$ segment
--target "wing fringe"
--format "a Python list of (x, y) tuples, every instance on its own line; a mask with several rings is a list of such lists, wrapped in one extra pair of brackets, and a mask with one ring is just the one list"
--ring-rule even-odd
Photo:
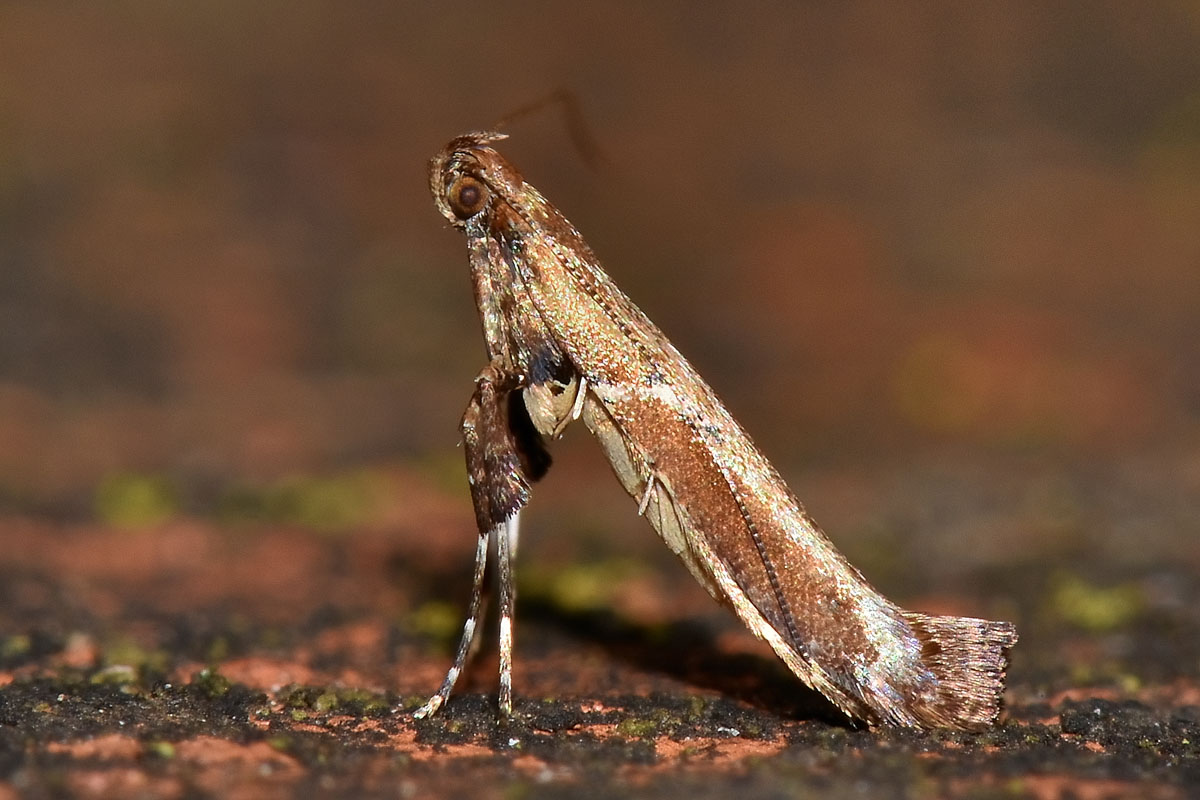
[(920, 642), (922, 662), (936, 679), (918, 693), (909, 709), (918, 725), (928, 727), (946, 727), (973, 730), (987, 727), (995, 723), (1001, 708), (1009, 651), (1018, 638), (1012, 623), (962, 617), (934, 616), (905, 611), (903, 615)]

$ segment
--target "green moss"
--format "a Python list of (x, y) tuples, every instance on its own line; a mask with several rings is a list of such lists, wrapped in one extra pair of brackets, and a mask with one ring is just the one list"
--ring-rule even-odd
[(438, 490), (450, 496), (458, 498), (462, 497), (467, 480), (465, 464), (461, 453), (450, 450), (439, 450), (426, 455), (414, 464), (415, 469)]
[(392, 706), (386, 695), (359, 688), (333, 687), (312, 687), (291, 685), (280, 692), (279, 701), (292, 712), (294, 719), (299, 712), (306, 719), (312, 714), (322, 714), (339, 713), (357, 716), (370, 715), (378, 715), (389, 712)]
[(428, 698), (426, 695), (407, 695), (397, 704), (407, 712), (411, 712), (421, 707)]
[(633, 559), (615, 558), (591, 563), (583, 563), (561, 566), (553, 569), (532, 565), (520, 572), (520, 591), (526, 595), (545, 600), (554, 605), (569, 611), (587, 611), (611, 607), (613, 599), (623, 591), (628, 581), (644, 572), (645, 567)]
[(32, 649), (32, 641), (31, 637), (25, 634), (15, 634), (0, 640), (0, 660), (18, 659), (26, 655)]
[(293, 744), (291, 737), (283, 734), (279, 734), (270, 737), (266, 740), (269, 747), (279, 752), (287, 752), (292, 748)]
[(280, 506), (281, 515), (295, 523), (319, 530), (333, 531), (360, 525), (369, 518), (374, 499), (370, 483), (362, 473), (330, 478), (297, 478), (285, 483), (278, 488), (275, 500)]
[(89, 679), (89, 683), (96, 685), (109, 685), (125, 687), (130, 687), (136, 685), (138, 681), (138, 672), (134, 667), (124, 664), (115, 664), (96, 671)]
[(304, 709), (311, 708), (314, 700), (318, 694), (318, 690), (295, 684), (290, 684), (279, 691), (278, 698), (285, 708), (294, 709)]
[(617, 724), (616, 731), (623, 736), (633, 738), (645, 738), (653, 736), (659, 728), (658, 720), (642, 718), (628, 718)]
[(390, 712), (393, 704), (386, 695), (364, 689), (346, 688), (338, 690), (338, 696), (343, 708), (350, 708), (362, 714), (377, 714)]
[(215, 668), (205, 668), (194, 675), (191, 684), (209, 697), (214, 698), (222, 696), (228, 693), (232, 685), (229, 679), (219, 674)]
[(323, 714), (338, 709), (340, 705), (339, 699), (336, 693), (332, 692), (326, 692), (319, 695), (313, 702), (313, 710)]
[(687, 721), (693, 723), (703, 720), (707, 715), (711, 705), (708, 699), (700, 695), (693, 695), (688, 698), (688, 706)]
[(233, 488), (224, 495), (219, 504), (219, 516), (227, 522), (258, 522), (292, 524), (326, 532), (338, 532), (359, 526), (373, 518), (379, 506), (383, 488), (377, 476), (368, 470), (332, 476), (292, 476), (265, 486), (243, 486)]
[(1131, 694), (1140, 690), (1143, 688), (1143, 682), (1139, 676), (1128, 673), (1123, 673), (1117, 677), (1117, 681), (1122, 691)]
[(1063, 573), (1054, 580), (1050, 601), (1055, 615), (1070, 625), (1095, 633), (1109, 632), (1125, 627), (1141, 614), (1145, 605), (1143, 593), (1137, 585), (1130, 583), (1104, 588), (1091, 585), (1076, 575)]
[(174, 487), (165, 477), (132, 473), (118, 473), (106, 477), (96, 489), (94, 497), (94, 512), (97, 518), (106, 523), (117, 527), (138, 528), (160, 524), (172, 518), (178, 512), (178, 503)]
[(670, 735), (676, 731), (683, 725), (685, 721), (668, 708), (655, 708), (644, 716), (638, 717), (631, 716), (617, 724), (616, 731), (623, 736), (631, 738), (651, 738), (661, 735)]
[(419, 606), (404, 618), (404, 624), (411, 632), (441, 641), (450, 642), (457, 634), (462, 623), (461, 617), (463, 613), (462, 608), (440, 601), (430, 601)]
[(535, 796), (532, 786), (527, 782), (523, 780), (517, 780), (508, 784), (504, 789), (502, 796), (505, 800), (523, 800)]
[(100, 658), (101, 664), (106, 667), (129, 667), (143, 674), (150, 673), (162, 673), (167, 670), (171, 656), (164, 650), (145, 648), (132, 639), (119, 637), (105, 643), (101, 651)]
[(1096, 679), (1096, 675), (1092, 665), (1085, 663), (1077, 663), (1070, 666), (1070, 680), (1072, 684), (1077, 685), (1092, 684)]
[(155, 741), (145, 743), (145, 747), (146, 753), (161, 759), (168, 760), (173, 759), (176, 755), (176, 749), (172, 743), (164, 741)]
[(228, 658), (230, 650), (229, 641), (225, 636), (217, 636), (209, 645), (206, 652), (206, 660), (210, 663), (218, 663)]

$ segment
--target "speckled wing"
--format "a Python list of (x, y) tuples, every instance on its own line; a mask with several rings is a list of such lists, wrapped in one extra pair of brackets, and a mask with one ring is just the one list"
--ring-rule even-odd
[[(957, 617), (933, 617), (901, 610), (876, 591), (824, 536), (775, 471), (707, 385), (654, 324), (612, 283), (576, 229), (493, 149), (480, 146), (478, 174), (498, 196), (488, 233), (537, 319), (526, 324), (544, 330), (571, 363), (570, 390), (584, 392), (581, 416), (597, 437), (618, 478), (666, 542), (710, 593), (730, 606), (750, 629), (766, 640), (795, 673), (851, 715), (874, 723), (971, 728), (992, 723), (998, 714), (1007, 650), (1017, 639), (1010, 624)], [(530, 415), (544, 435), (561, 428), (566, 400), (536, 385), (525, 392)]]

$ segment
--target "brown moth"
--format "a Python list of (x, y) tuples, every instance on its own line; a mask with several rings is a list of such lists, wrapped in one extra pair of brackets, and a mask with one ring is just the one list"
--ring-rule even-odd
[(657, 327), (615, 286), (577, 230), (490, 145), (506, 135), (479, 131), (454, 139), (430, 163), (430, 185), (438, 210), (467, 237), (471, 274), (489, 361), (479, 376), (461, 423), (469, 480), (480, 535), (469, 611), (455, 659), (440, 689), (415, 715), (424, 718), (442, 707), (462, 670), (476, 633), (490, 540), (495, 539), (500, 600), (500, 711), (512, 714), (511, 665), (514, 594), (511, 563), (516, 549), (519, 512), (550, 463), (544, 444), (577, 418), (596, 436), (619, 481), (670, 548), (715, 598), (729, 606), (799, 677), (851, 716), (875, 724), (972, 729), (993, 724), (999, 712), (1008, 650), (1018, 639), (1011, 623), (917, 613), (901, 609), (877, 592), (834, 547), (711, 389)]

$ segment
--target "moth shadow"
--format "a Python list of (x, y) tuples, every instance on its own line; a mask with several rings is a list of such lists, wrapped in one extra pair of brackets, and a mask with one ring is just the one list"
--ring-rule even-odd
[(540, 623), (571, 639), (584, 640), (599, 646), (614, 658), (640, 671), (656, 673), (742, 701), (760, 710), (789, 719), (814, 720), (841, 727), (853, 727), (852, 721), (821, 694), (804, 684), (778, 660), (749, 653), (732, 654), (721, 652), (712, 629), (696, 621), (683, 621), (653, 626), (636, 623), (610, 610), (569, 610), (539, 598), (519, 601), (519, 615), (523, 621)]

